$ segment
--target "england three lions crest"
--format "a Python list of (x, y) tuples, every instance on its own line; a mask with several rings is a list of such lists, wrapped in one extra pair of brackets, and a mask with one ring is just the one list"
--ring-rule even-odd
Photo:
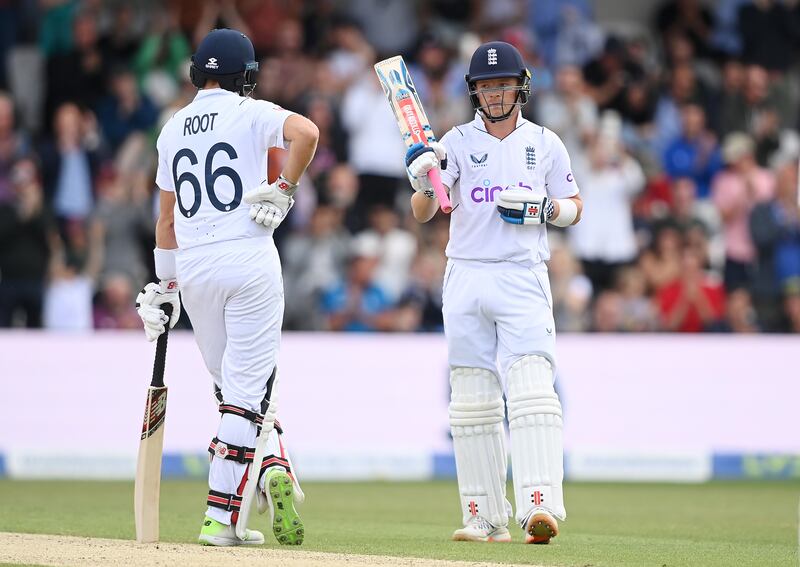
[(535, 148), (532, 146), (527, 146), (525, 149), (525, 160), (527, 169), (531, 170), (535, 169), (537, 161), (536, 156)]

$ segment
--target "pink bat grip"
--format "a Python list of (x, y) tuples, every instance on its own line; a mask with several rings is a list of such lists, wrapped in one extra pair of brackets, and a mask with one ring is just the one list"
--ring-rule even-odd
[(439, 170), (435, 168), (428, 171), (427, 175), (433, 187), (435, 194), (439, 201), (441, 210), (448, 215), (452, 211), (453, 207), (442, 183)]

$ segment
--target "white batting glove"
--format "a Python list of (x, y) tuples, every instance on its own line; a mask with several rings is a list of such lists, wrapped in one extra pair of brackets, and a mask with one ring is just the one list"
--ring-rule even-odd
[[(170, 328), (174, 327), (180, 316), (181, 307), (177, 279), (163, 280), (159, 283), (148, 283), (137, 296), (136, 301), (137, 311), (144, 324), (144, 328), (147, 339), (152, 342), (165, 331), (165, 326), (168, 322)], [(173, 309), (169, 321), (161, 305), (171, 303)]]
[(554, 206), (552, 201), (545, 196), (539, 196), (526, 189), (506, 189), (499, 193), (496, 199), (497, 209), (500, 214), (501, 219), (508, 223), (520, 225), (536, 225), (545, 224), (553, 214)]
[(250, 205), (250, 218), (257, 223), (273, 229), (277, 228), (284, 219), (295, 202), (292, 197), (296, 191), (298, 185), (292, 183), (281, 176), (272, 184), (263, 183), (256, 188), (244, 194), (243, 200)]
[(438, 142), (430, 142), (427, 146), (421, 143), (417, 143), (409, 148), (406, 154), (406, 165), (408, 178), (413, 189), (417, 192), (422, 192), (426, 197), (434, 199), (434, 191), (427, 174), (431, 170), (437, 167), (446, 170), (447, 154), (445, 146)]

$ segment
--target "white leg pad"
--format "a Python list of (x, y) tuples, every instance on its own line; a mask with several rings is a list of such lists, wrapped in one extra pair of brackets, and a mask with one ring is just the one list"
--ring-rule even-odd
[(512, 466), (516, 507), (516, 519), (522, 526), (533, 509), (544, 509), (563, 521), (566, 517), (563, 495), (563, 460), (562, 407), (553, 386), (553, 372), (551, 363), (543, 356), (531, 355), (518, 360), (510, 367), (507, 378), (508, 393), (507, 398), (511, 442)]
[(505, 443), (504, 412), (501, 386), (496, 375), (486, 369), (457, 367), (451, 370), (451, 400), (449, 412), (464, 525), (474, 516), (480, 516), (496, 527), (508, 525), (509, 511), (506, 494), (507, 456)]

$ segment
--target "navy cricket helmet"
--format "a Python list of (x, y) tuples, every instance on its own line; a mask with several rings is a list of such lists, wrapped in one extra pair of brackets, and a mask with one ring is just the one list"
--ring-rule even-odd
[[(473, 53), (470, 63), (468, 72), (465, 77), (468, 87), (471, 102), (474, 109), (481, 112), (489, 121), (494, 122), (504, 120), (510, 116), (516, 106), (522, 107), (526, 104), (531, 93), (531, 73), (526, 67), (519, 51), (511, 44), (500, 41), (492, 41), (482, 45)], [(487, 113), (484, 93), (497, 90), (499, 91), (514, 90), (518, 92), (514, 102), (509, 110), (496, 117)], [(495, 89), (483, 89), (480, 94), (476, 88), (477, 81), (507, 77), (518, 79), (518, 85), (511, 87), (499, 87)], [(484, 103), (479, 97), (484, 94)]]
[(199, 88), (203, 88), (207, 80), (217, 81), (223, 89), (245, 96), (249, 95), (255, 86), (255, 74), (258, 69), (253, 44), (247, 36), (235, 29), (213, 29), (201, 42), (191, 60), (190, 77), (193, 84)]

